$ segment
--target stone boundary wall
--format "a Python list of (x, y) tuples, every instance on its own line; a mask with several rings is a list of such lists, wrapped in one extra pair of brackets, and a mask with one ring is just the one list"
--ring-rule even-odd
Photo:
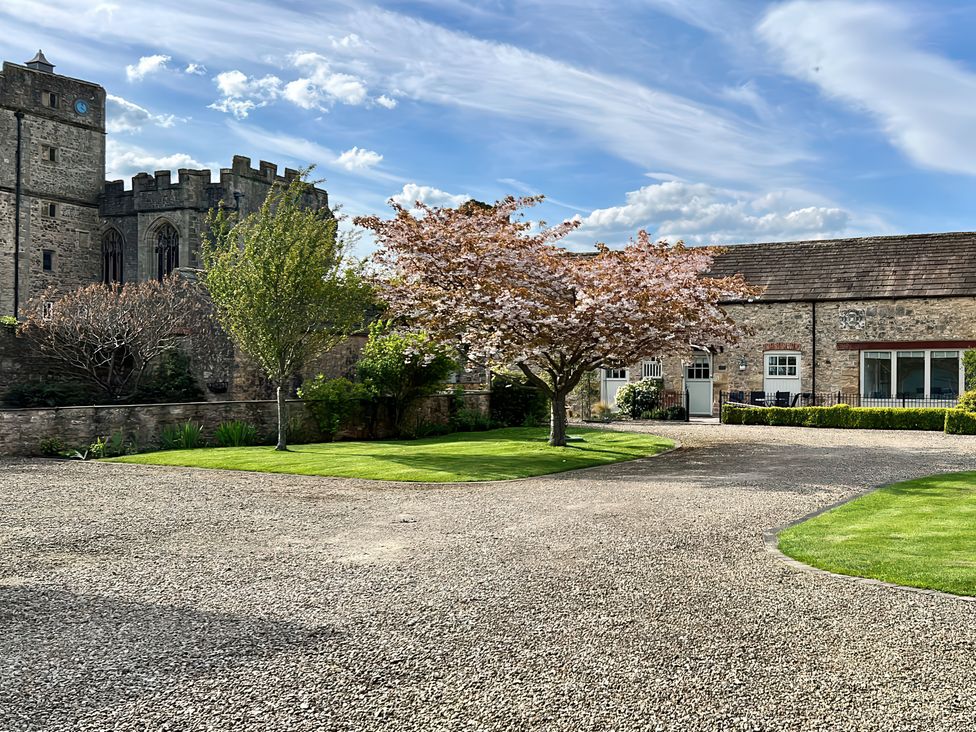
[[(0, 455), (15, 456), (30, 456), (39, 454), (40, 443), (47, 438), (58, 437), (70, 448), (84, 448), (100, 437), (106, 437), (121, 429), (127, 442), (133, 442), (141, 449), (156, 447), (162, 428), (184, 424), (189, 421), (202, 425), (204, 438), (211, 439), (219, 423), (236, 420), (245, 421), (255, 426), (261, 442), (273, 442), (277, 433), (277, 406), (274, 400), (251, 401), (196, 402), (192, 403), (16, 409), (0, 409)], [(417, 407), (417, 418), (424, 423), (445, 424), (449, 421), (451, 394), (438, 394), (423, 399)], [(318, 429), (302, 401), (289, 399), (289, 417), (311, 438), (317, 438)], [(464, 394), (465, 408), (489, 414), (490, 396), (488, 391), (469, 391)], [(391, 431), (388, 424), (379, 424), (377, 438), (390, 437)], [(362, 431), (341, 436), (363, 437)]]

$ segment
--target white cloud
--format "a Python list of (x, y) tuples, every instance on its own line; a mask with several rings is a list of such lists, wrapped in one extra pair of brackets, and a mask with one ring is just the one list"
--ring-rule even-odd
[(176, 122), (185, 120), (172, 114), (154, 114), (147, 109), (116, 95), (107, 94), (106, 114), (107, 130), (111, 133), (139, 132), (145, 124), (152, 124), (165, 128), (172, 127)]
[(386, 95), (381, 95), (375, 99), (376, 103), (388, 109), (393, 109), (397, 106), (398, 102), (394, 99)]
[(649, 185), (628, 193), (624, 204), (594, 211), (582, 220), (583, 225), (575, 238), (601, 238), (618, 244), (641, 229), (646, 229), (657, 238), (665, 238), (673, 241), (681, 239), (690, 244), (712, 244), (825, 238), (845, 233), (852, 222), (848, 211), (829, 205), (818, 196), (801, 191), (784, 190), (764, 195), (753, 195), (713, 187), (705, 184), (676, 181), (668, 181)]
[(463, 194), (459, 195), (451, 194), (439, 189), (429, 186), (423, 186), (412, 182), (404, 185), (400, 192), (391, 196), (391, 200), (406, 208), (412, 209), (418, 201), (432, 207), (456, 207), (473, 197)]
[(292, 55), (292, 64), (307, 75), (287, 84), (284, 91), (285, 98), (303, 108), (325, 110), (337, 101), (349, 105), (358, 105), (367, 100), (367, 88), (362, 80), (350, 74), (333, 72), (330, 61), (320, 54), (312, 52), (303, 52)]
[(109, 138), (106, 145), (106, 175), (108, 180), (127, 179), (139, 172), (153, 172), (157, 170), (173, 170), (181, 168), (201, 169), (208, 167), (191, 156), (185, 153), (176, 153), (165, 155), (151, 153), (139, 147), (120, 143)]
[(190, 63), (184, 68), (184, 73), (192, 75), (206, 75), (208, 69), (204, 65), (196, 63)]
[(918, 20), (901, 6), (872, 2), (854, 3), (830, 1), (792, 2), (778, 6), (768, 13), (758, 28), (759, 35), (779, 54), (786, 72), (816, 85), (825, 94), (874, 115), (890, 141), (918, 165), (942, 171), (976, 174), (976, 137), (971, 132), (976, 126), (976, 74), (957, 63), (920, 47), (912, 37)]
[(126, 65), (126, 76), (129, 81), (140, 81), (147, 76), (156, 73), (165, 69), (167, 64), (172, 58), (167, 55), (158, 54), (154, 55), (146, 56), (140, 58), (136, 65)]
[(230, 114), (239, 119), (246, 118), (253, 109), (265, 106), (282, 94), (282, 80), (276, 76), (270, 74), (260, 78), (247, 76), (237, 69), (217, 74), (214, 80), (222, 97), (208, 106), (213, 109)]
[(350, 171), (364, 169), (372, 167), (380, 163), (383, 159), (383, 155), (371, 150), (354, 147), (345, 151), (336, 158), (335, 162)]
[(330, 45), (334, 48), (355, 48), (363, 45), (363, 44), (357, 33), (351, 33), (338, 39), (334, 38), (330, 38)]

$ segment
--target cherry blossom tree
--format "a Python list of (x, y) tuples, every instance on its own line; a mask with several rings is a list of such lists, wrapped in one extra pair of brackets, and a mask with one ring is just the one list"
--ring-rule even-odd
[(513, 365), (551, 399), (550, 446), (566, 445), (566, 397), (590, 369), (624, 365), (654, 354), (689, 354), (694, 346), (733, 343), (737, 336), (736, 325), (717, 303), (728, 297), (746, 297), (756, 293), (740, 277), (708, 278), (714, 250), (652, 241), (645, 230), (620, 251), (597, 244), (594, 253), (575, 255), (556, 245), (578, 225), (572, 221), (551, 227), (526, 221), (520, 210), (539, 202), (541, 197), (507, 198), (492, 205), (469, 202), (457, 208), (432, 208), (418, 202), (414, 213), (393, 202), (394, 218), (358, 217), (356, 223), (374, 232), (380, 248), (375, 257), (385, 274), (379, 287), (392, 312), (433, 336), (493, 365)]

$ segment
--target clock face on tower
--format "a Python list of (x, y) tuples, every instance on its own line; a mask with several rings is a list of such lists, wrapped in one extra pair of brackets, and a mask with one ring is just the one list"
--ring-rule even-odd
[(78, 114), (83, 115), (87, 114), (89, 108), (88, 104), (85, 100), (79, 99), (74, 102), (74, 109)]

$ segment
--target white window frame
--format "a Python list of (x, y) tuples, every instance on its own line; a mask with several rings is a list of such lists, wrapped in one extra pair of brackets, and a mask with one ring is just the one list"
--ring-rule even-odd
[(663, 364), (659, 358), (652, 358), (650, 359), (645, 359), (641, 365), (641, 373), (642, 379), (663, 379)]
[[(780, 379), (802, 379), (802, 353), (798, 351), (769, 351), (764, 353), (763, 359), (764, 367), (763, 375), (765, 380), (767, 378)], [(795, 364), (791, 365), (795, 370), (793, 374), (788, 373), (783, 375), (769, 373), (770, 363), (770, 358), (784, 358), (795, 358)], [(791, 364), (783, 364), (783, 366), (789, 370)], [(776, 364), (777, 369), (781, 364)]]
[[(605, 380), (629, 380), (629, 376), (628, 369), (624, 368), (610, 369), (604, 369), (604, 376)], [(623, 374), (621, 375), (613, 375), (615, 374)]]
[[(860, 350), (859, 355), (859, 388), (862, 399), (872, 399), (881, 402), (894, 402), (902, 400), (897, 391), (898, 377), (898, 354), (920, 352), (924, 353), (924, 393), (920, 396), (911, 396), (906, 399), (946, 399), (942, 395), (932, 396), (931, 391), (931, 359), (933, 353), (944, 353), (948, 351), (955, 351), (958, 355), (958, 370), (957, 395), (961, 395), (965, 390), (964, 355), (968, 349), (960, 348), (949, 348), (927, 349), (906, 347), (906, 348)], [(865, 393), (865, 357), (867, 353), (889, 353), (891, 358), (891, 380), (889, 392), (891, 396), (887, 398), (878, 398), (868, 397)]]
[[(693, 356), (690, 362), (685, 365), (685, 380), (698, 381), (714, 380), (713, 365), (711, 354), (705, 353), (704, 354), (698, 353)], [(707, 369), (707, 376), (701, 376), (702, 371)], [(698, 374), (696, 377), (691, 374)]]

